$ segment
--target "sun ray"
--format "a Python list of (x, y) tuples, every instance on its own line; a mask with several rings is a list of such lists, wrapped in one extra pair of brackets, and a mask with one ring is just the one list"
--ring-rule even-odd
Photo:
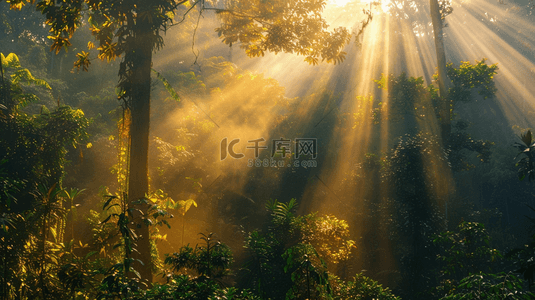
[[(305, 187), (290, 194), (280, 193), (276, 195), (286, 198), (295, 196), (300, 198), (302, 212), (320, 211), (326, 214), (334, 214), (343, 219), (351, 219), (353, 234), (358, 240), (358, 257), (363, 257), (373, 250), (369, 244), (371, 233), (385, 233), (365, 223), (365, 215), (373, 212), (371, 205), (384, 208), (373, 218), (382, 219), (394, 218), (389, 201), (395, 197), (390, 187), (384, 187), (377, 173), (369, 170), (363, 171), (365, 163), (381, 161), (382, 156), (395, 147), (407, 124), (393, 122), (387, 90), (379, 90), (374, 80), (381, 78), (381, 74), (398, 76), (403, 71), (409, 76), (423, 77), (426, 85), (432, 84), (437, 65), (431, 22), (426, 7), (406, 15), (403, 6), (389, 9), (389, 2), (384, 1), (380, 5), (371, 5), (369, 1), (329, 1), (325, 16), (333, 28), (339, 26), (357, 28), (363, 18), (362, 9), (372, 7), (375, 16), (362, 37), (360, 48), (353, 40), (346, 48), (346, 60), (341, 64), (312, 66), (303, 62), (303, 58), (289, 54), (267, 54), (262, 58), (247, 59), (237, 44), (232, 50), (231, 61), (241, 67), (277, 80), (285, 89), (285, 94), (296, 107), (293, 122), (295, 136), (289, 138), (322, 136), (319, 166), (310, 170), (256, 169), (239, 160), (227, 161), (213, 168), (214, 173), (229, 173), (241, 178), (231, 183), (233, 189), (243, 194), (258, 196), (257, 201), (264, 201), (275, 190), (290, 189), (293, 181)], [(487, 101), (477, 107), (498, 111), (507, 117), (507, 123), (500, 129), (501, 124), (478, 124), (473, 126), (499, 128), (505, 136), (512, 126), (526, 128), (534, 124), (526, 115), (526, 110), (534, 111), (535, 79), (534, 50), (535, 46), (535, 26), (512, 6), (507, 7), (478, 0), (454, 2), (455, 11), (446, 17), (445, 40), (447, 60), (457, 66), (463, 61), (474, 61), (487, 57), (489, 63), (499, 63), (499, 73), (495, 78), (498, 90), (496, 97), (497, 107)], [(220, 122), (225, 123), (212, 140), (201, 147), (218, 148), (221, 140), (235, 136), (245, 141), (263, 137), (267, 140), (278, 138), (273, 114), (266, 116), (258, 112), (266, 106), (252, 95), (240, 103), (233, 103), (232, 98), (245, 88), (236, 86), (224, 92), (207, 110)], [(438, 212), (446, 217), (445, 206), (455, 187), (451, 185), (453, 175), (449, 168), (436, 160), (438, 154), (424, 158), (424, 165), (433, 174), (426, 183), (427, 193), (437, 200)], [(425, 103), (427, 110), (415, 121), (417, 130), (439, 136), (439, 122), (430, 103)], [(396, 266), (391, 243), (382, 239), (374, 269), (379, 270), (394, 270)], [(456, 106), (456, 118), (473, 116), (470, 105)], [(378, 106), (380, 101), (382, 106), (379, 120), (374, 120), (369, 112)], [(263, 177), (264, 186), (252, 188), (248, 185), (259, 177)], [(250, 115), (244, 124), (232, 119), (245, 112)], [(173, 60), (170, 54), (155, 66), (161, 67)], [(356, 259), (355, 266), (364, 268), (368, 262)], [(237, 152), (247, 152), (247, 143), (242, 143)], [(394, 17), (394, 11), (405, 13), (400, 18)], [(213, 47), (212, 43), (207, 42), (199, 47)], [(393, 282), (395, 275), (384, 276)], [(256, 118), (254, 127), (249, 124)]]

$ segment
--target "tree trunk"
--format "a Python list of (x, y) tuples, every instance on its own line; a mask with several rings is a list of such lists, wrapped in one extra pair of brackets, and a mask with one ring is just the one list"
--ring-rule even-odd
[[(136, 205), (132, 202), (144, 198), (149, 191), (148, 174), (149, 123), (150, 125), (150, 92), (151, 78), (150, 80), (152, 57), (152, 45), (147, 38), (152, 32), (140, 26), (140, 28), (135, 36), (135, 45), (131, 53), (126, 54), (132, 56), (131, 93), (129, 103), (131, 116), (130, 139), (128, 195), (130, 206), (140, 210), (146, 215), (147, 211), (147, 205)], [(141, 213), (134, 212), (134, 217), (132, 225), (138, 237), (135, 248), (138, 249), (131, 254), (135, 260), (139, 259), (143, 264), (134, 261), (133, 268), (140, 273), (142, 282), (147, 283), (152, 283), (152, 272), (151, 249), (149, 231), (149, 227), (143, 222)]]
[(448, 144), (451, 131), (451, 107), (450, 103), (447, 99), (448, 90), (450, 86), (450, 82), (447, 76), (443, 32), (443, 25), (439, 7), (438, 0), (430, 0), (430, 8), (433, 27), (438, 69), (438, 80), (439, 92), (441, 99), (440, 110), (439, 114), (441, 119), (441, 133), (444, 146), (445, 148)]
[[(450, 144), (451, 129), (452, 103), (448, 98), (448, 94), (451, 83), (450, 79), (447, 77), (445, 51), (444, 45), (443, 26), (438, 0), (430, 0), (430, 10), (433, 27), (435, 44), (437, 58), (438, 80), (440, 98), (440, 105), (439, 110), (442, 145), (443, 149), (448, 149)], [(448, 181), (446, 183), (447, 190), (444, 196), (445, 218), (445, 223), (447, 229), (448, 227), (448, 215), (447, 206), (451, 195), (454, 191)], [(445, 177), (446, 181), (450, 180)]]

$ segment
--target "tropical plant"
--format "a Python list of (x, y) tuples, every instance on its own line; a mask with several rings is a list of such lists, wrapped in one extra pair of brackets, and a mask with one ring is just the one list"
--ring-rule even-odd
[(237, 300), (260, 300), (261, 298), (257, 296), (250, 291), (246, 290), (242, 290), (232, 287), (222, 287), (214, 281), (200, 281), (192, 280), (186, 275), (174, 275), (168, 278), (168, 282), (165, 284), (156, 284), (149, 290), (144, 293), (140, 293), (136, 299), (173, 300), (216, 300), (220, 299)]
[[(66, 201), (68, 203), (67, 206), (67, 211), (69, 212), (70, 216), (70, 229), (69, 227), (70, 234), (69, 239), (70, 237), (70, 241), (74, 241), (74, 226), (76, 214), (76, 207), (79, 206), (74, 204), (74, 199), (80, 195), (86, 189), (71, 188), (69, 189), (63, 189), (62, 194), (62, 200)], [(63, 226), (66, 226), (67, 222), (67, 220), (66, 215), (63, 221)], [(62, 241), (65, 239), (61, 238), (58, 240)], [(66, 231), (66, 229), (63, 230)]]
[(329, 280), (329, 274), (327, 269), (327, 265), (312, 245), (308, 244), (299, 244), (288, 249), (283, 253), (282, 258), (286, 260), (286, 264), (284, 267), (284, 272), (290, 274), (292, 285), (291, 289), (286, 292), (286, 299), (305, 299), (318, 298), (333, 294)]
[(368, 299), (387, 300), (401, 300), (401, 298), (394, 295), (388, 287), (384, 287), (376, 281), (361, 274), (357, 274), (349, 281), (345, 282), (337, 278), (333, 278), (333, 299), (340, 300), (364, 300)]
[(213, 232), (206, 235), (201, 233), (201, 238), (204, 242), (204, 245), (198, 245), (193, 249), (188, 245), (181, 248), (179, 252), (167, 256), (165, 260), (165, 264), (170, 265), (173, 271), (177, 273), (187, 270), (192, 270), (197, 274), (195, 279), (200, 281), (209, 280), (216, 280), (228, 275), (230, 271), (229, 268), (233, 261), (232, 254), (229, 247), (219, 241), (213, 241)]
[(471, 274), (461, 280), (457, 286), (455, 286), (452, 292), (441, 298), (441, 300), (474, 299), (501, 299), (524, 300), (533, 299), (535, 294), (523, 291), (523, 281), (511, 273), (503, 273), (503, 272), (495, 274), (489, 273), (479, 272), (477, 273)]
[(293, 198), (287, 203), (281, 203), (276, 200), (267, 202), (266, 207), (270, 214), (270, 221), (266, 231), (253, 231), (246, 236), (245, 247), (248, 251), (249, 258), (242, 271), (243, 285), (253, 289), (260, 295), (265, 298), (279, 299), (286, 298), (327, 297), (333, 293), (330, 285), (327, 261), (334, 264), (347, 259), (355, 243), (349, 239), (347, 223), (332, 216), (320, 217), (313, 214), (298, 217), (294, 213), (298, 203)]
[[(143, 224), (149, 228), (158, 225), (166, 225), (170, 228), (166, 218), (171, 216), (168, 212), (153, 201), (154, 199), (149, 194), (145, 198), (137, 201), (136, 205), (149, 207), (145, 209), (146, 214), (142, 214), (137, 208), (128, 205), (127, 198), (124, 193), (122, 197), (115, 195), (106, 195), (106, 200), (103, 205), (103, 210), (109, 214), (101, 223), (105, 224), (112, 219), (116, 221), (116, 226), (119, 236), (119, 242), (113, 246), (113, 249), (119, 248), (122, 256), (121, 261), (116, 263), (107, 270), (105, 277), (102, 281), (99, 291), (98, 299), (103, 299), (114, 298), (121, 295), (125, 297), (133, 296), (136, 292), (140, 292), (141, 287), (148, 287), (147, 282), (143, 281), (140, 272), (133, 267), (133, 262), (136, 261), (140, 264), (143, 265), (139, 259), (134, 258), (132, 254), (137, 251), (137, 242), (141, 239), (149, 239), (151, 243), (154, 243), (152, 236), (142, 236), (129, 226), (131, 222), (135, 209), (142, 217)], [(151, 251), (150, 255), (159, 256)], [(158, 262), (154, 257), (151, 261)]]
[(99, 259), (91, 259), (98, 253), (95, 251), (91, 251), (83, 256), (77, 256), (76, 251), (85, 250), (90, 246), (81, 242), (76, 245), (72, 239), (62, 250), (62, 255), (65, 262), (60, 267), (57, 275), (59, 280), (72, 299), (91, 299), (96, 298), (96, 292), (99, 282), (99, 277), (102, 273)]
[[(535, 179), (535, 159), (534, 155), (535, 151), (535, 142), (533, 138), (531, 130), (528, 131), (520, 136), (522, 143), (515, 142), (514, 146), (519, 150), (516, 158), (515, 156), (518, 177), (521, 181), (527, 177), (530, 182)], [(535, 245), (535, 235), (532, 235), (530, 243), (526, 244), (522, 247), (514, 249), (507, 253), (507, 257), (512, 259), (517, 268), (516, 272), (523, 275), (524, 279), (528, 281), (528, 286), (530, 289), (534, 282), (535, 274), (535, 260), (533, 256)], [(535, 219), (529, 216), (526, 216), (532, 224), (530, 230), (532, 234), (535, 224)], [(527, 205), (531, 211), (535, 211), (535, 209), (531, 206)], [(521, 156), (520, 160), (517, 159)]]
[[(99, 289), (98, 299), (114, 299), (117, 297), (128, 297), (139, 289), (141, 276), (138, 271), (131, 267), (134, 260), (132, 254), (136, 249), (136, 241), (139, 237), (136, 233), (129, 225), (133, 208), (129, 208), (127, 202), (125, 195), (122, 197), (112, 195), (108, 195), (106, 200), (103, 206), (103, 210), (110, 211), (109, 215), (101, 223), (106, 223), (113, 218), (116, 222), (116, 227), (120, 235), (119, 241), (113, 248), (120, 248), (122, 252), (122, 260), (112, 266), (108, 269)], [(130, 276), (132, 272), (135, 276)]]
[(441, 282), (432, 293), (438, 298), (443, 300), (450, 299), (532, 299), (535, 295), (525, 291), (523, 281), (511, 272), (503, 272), (503, 263), (498, 263), (502, 256), (498, 250), (489, 247), (489, 236), (483, 224), (463, 221), (457, 227), (456, 231), (444, 232), (434, 238), (434, 243), (441, 246), (442, 252), (437, 257), (444, 265), (440, 272)]
[(518, 159), (518, 157), (521, 157), (519, 161), (517, 161), (516, 166), (518, 169), (518, 176), (521, 181), (527, 176), (529, 181), (535, 180), (535, 159), (534, 155), (535, 151), (535, 142), (532, 136), (531, 130), (528, 130), (526, 133), (521, 135), (521, 139), (522, 143), (516, 142), (514, 145), (519, 151), (515, 159)]
[(443, 262), (444, 266), (441, 272), (443, 276), (457, 281), (471, 273), (474, 274), (480, 271), (488, 272), (492, 270), (492, 263), (503, 257), (498, 250), (489, 247), (489, 235), (483, 223), (469, 222), (464, 221), (457, 225), (456, 231), (449, 231), (441, 233), (433, 239), (433, 243), (440, 245), (443, 252), (436, 257)]
[[(90, 123), (81, 110), (75, 110), (68, 106), (59, 106), (52, 112), (43, 106), (40, 114), (30, 115), (22, 109), (29, 104), (40, 99), (34, 94), (26, 92), (23, 83), (50, 89), (49, 85), (44, 81), (36, 78), (26, 69), (22, 68), (18, 57), (12, 53), (5, 57), (0, 53), (3, 69), (7, 73), (2, 72), (2, 83), (0, 89), (0, 104), (2, 113), (0, 119), (0, 129), (3, 133), (3, 137), (0, 141), (0, 152), (4, 161), (3, 168), (9, 171), (10, 177), (25, 183), (25, 190), (29, 192), (36, 192), (38, 184), (45, 183), (49, 186), (57, 183), (60, 189), (63, 176), (67, 150), (71, 147), (75, 147), (87, 137), (86, 129)], [(31, 197), (27, 193), (12, 195), (18, 198), (18, 204), (12, 209), (21, 210), (31, 202)]]
[(515, 268), (514, 273), (521, 274), (523, 278), (528, 284), (528, 288), (530, 291), (535, 279), (535, 260), (534, 256), (535, 242), (535, 236), (532, 236), (530, 243), (514, 249), (506, 253), (505, 257), (513, 261), (513, 265)]
[(165, 202), (164, 200), (163, 207), (166, 209), (176, 209), (182, 217), (182, 227), (181, 244), (183, 247), (184, 241), (185, 227), (186, 219), (185, 215), (189, 210), (192, 206), (197, 207), (197, 202), (193, 199), (181, 200), (175, 201), (168, 197), (165, 197)]
[(2, 227), (1, 237), (2, 243), (2, 298), (27, 298), (43, 299), (55, 297), (63, 292), (63, 288), (58, 279), (57, 273), (63, 262), (64, 248), (62, 244), (65, 228), (67, 211), (64, 206), (61, 186), (66, 160), (67, 149), (74, 147), (86, 137), (86, 129), (89, 123), (80, 110), (74, 110), (67, 106), (60, 106), (52, 112), (43, 106), (40, 114), (30, 115), (25, 111), (25, 107), (39, 99), (29, 87), (40, 87), (47, 91), (51, 88), (44, 80), (34, 77), (30, 71), (22, 66), (17, 55), (12, 53), (6, 56), (0, 54), (0, 69), (1, 73), (0, 92), (0, 129), (2, 136), (0, 143), (0, 159), (1, 163), (0, 180), (2, 187), (0, 212)]

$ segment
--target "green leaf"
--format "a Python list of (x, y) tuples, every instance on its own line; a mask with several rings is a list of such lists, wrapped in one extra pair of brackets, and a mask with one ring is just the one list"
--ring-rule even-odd
[(181, 100), (179, 95), (167, 80), (165, 77), (155, 70), (153, 69), (151, 69), (156, 75), (159, 80), (164, 84), (164, 86), (171, 96), (172, 98), (178, 102), (182, 101)]

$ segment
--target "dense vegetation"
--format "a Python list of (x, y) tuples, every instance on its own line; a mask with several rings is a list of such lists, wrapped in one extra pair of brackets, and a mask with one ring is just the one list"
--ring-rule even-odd
[[(495, 107), (497, 65), (481, 61), (445, 65), (450, 84), (447, 94), (420, 78), (401, 73), (374, 78), (377, 88), (372, 95), (358, 95), (356, 111), (349, 112), (338, 105), (343, 93), (322, 87), (295, 98), (286, 98), (284, 89), (276, 80), (242, 69), (221, 55), (202, 59), (202, 68), (172, 64), (139, 76), (133, 53), (146, 52), (151, 63), (153, 50), (163, 47), (162, 33), (176, 18), (184, 28), (193, 28), (198, 20), (187, 14), (197, 2), (161, 1), (172, 6), (159, 7), (150, 32), (152, 43), (147, 51), (143, 42), (130, 40), (137, 29), (129, 18), (151, 22), (128, 9), (87, 0), (88, 16), (73, 2), (56, 10), (54, 4), (39, 1), (37, 12), (24, 1), (0, 2), (0, 51), (0, 156), (0, 299), (462, 299), (530, 299), (535, 273), (531, 183), (535, 178), (535, 145), (531, 131), (526, 129), (513, 148), (504, 136), (480, 134), (471, 126), (488, 118), (506, 119), (496, 111), (468, 120), (463, 113), (470, 105)], [(309, 27), (296, 26), (322, 10), (321, 2), (297, 1), (301, 11), (288, 11), (287, 5), (271, 6), (265, 1), (237, 2), (228, 10), (219, 10), (221, 24), (217, 30), (226, 44), (239, 43), (249, 56), (263, 56), (264, 52), (297, 52), (313, 65), (322, 61), (341, 64), (348, 53), (340, 52), (351, 36), (343, 27), (330, 32), (323, 19), (315, 17)], [(230, 149), (220, 137), (267, 142), (284, 137), (313, 137), (321, 144), (317, 153), (304, 154), (305, 162), (313, 165), (293, 165), (284, 148), (262, 151), (248, 161), (221, 157)], [(142, 93), (153, 108), (146, 111), (147, 151), (144, 178), (143, 196), (132, 197), (133, 124), (141, 117), (131, 110)], [(342, 180), (330, 181), (316, 169), (327, 170), (337, 162), (339, 149), (333, 147), (362, 127), (369, 128), (369, 153), (346, 152)], [(280, 29), (294, 26), (295, 35), (305, 35), (311, 26), (319, 32), (315, 38), (297, 39)], [(267, 25), (275, 22), (280, 15), (298, 16), (274, 28)], [(189, 36), (179, 34), (177, 43), (183, 48), (192, 46)], [(99, 44), (95, 49), (88, 33), (76, 29), (90, 27)], [(437, 119), (442, 131), (421, 125)], [(62, 47), (85, 49), (89, 52), (61, 52)], [(311, 201), (321, 192), (324, 207)], [(251, 153), (250, 148), (235, 146), (236, 152)], [(52, 34), (42, 28), (46, 18)], [(514, 139), (514, 131), (507, 127), (505, 133)], [(243, 15), (233, 13), (233, 9), (248, 13)], [(261, 20), (249, 16), (262, 13)], [(382, 92), (388, 101), (379, 101)]]

